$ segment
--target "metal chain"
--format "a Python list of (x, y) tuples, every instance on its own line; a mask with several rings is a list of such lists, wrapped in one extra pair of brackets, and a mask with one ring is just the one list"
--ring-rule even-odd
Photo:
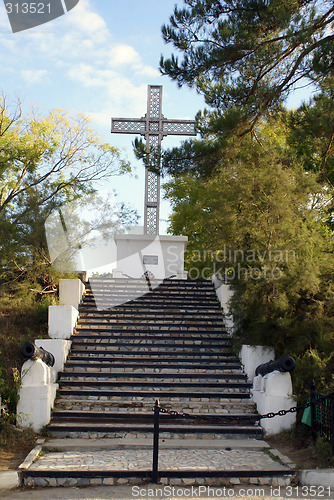
[(240, 416), (234, 416), (230, 421), (226, 420), (225, 416), (204, 416), (193, 415), (183, 412), (178, 412), (174, 410), (170, 410), (162, 407), (159, 404), (159, 411), (162, 413), (193, 420), (197, 420), (214, 422), (215, 421), (219, 423), (223, 422), (226, 424), (232, 423), (233, 421), (252, 422), (267, 418), (273, 418), (276, 416), (284, 416), (289, 413), (294, 413), (302, 409), (305, 409), (311, 406), (311, 401), (303, 405), (293, 407), (287, 410), (281, 410), (276, 413), (272, 412), (262, 415), (256, 415), (252, 417), (246, 415)]
[(225, 417), (213, 416), (208, 416), (202, 415), (204, 416), (193, 415), (183, 412), (178, 412), (174, 410), (169, 410), (160, 406), (159, 405), (159, 409), (161, 413), (169, 414), (173, 416), (176, 416), (192, 420), (207, 421), (212, 423), (214, 422), (222, 424), (223, 420), (226, 425), (227, 425), (232, 423), (236, 421), (247, 423), (254, 423), (255, 419), (250, 417), (246, 415), (240, 416), (233, 416), (233, 419), (227, 421)]
[(309, 402), (303, 405), (292, 407), (290, 409), (286, 410), (281, 410), (275, 413), (271, 412), (266, 414), (257, 416), (256, 420), (258, 420), (268, 418), (273, 418), (276, 416), (284, 416), (289, 413), (295, 413), (300, 410), (303, 409), (305, 409), (311, 406), (311, 402)]

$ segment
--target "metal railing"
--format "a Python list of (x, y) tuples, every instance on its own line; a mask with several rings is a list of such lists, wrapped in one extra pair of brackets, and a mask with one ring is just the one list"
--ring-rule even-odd
[(331, 444), (333, 452), (334, 454), (334, 395), (325, 395), (317, 392), (314, 382), (312, 382), (310, 393), (311, 419), (311, 431), (314, 441), (318, 436), (322, 437)]

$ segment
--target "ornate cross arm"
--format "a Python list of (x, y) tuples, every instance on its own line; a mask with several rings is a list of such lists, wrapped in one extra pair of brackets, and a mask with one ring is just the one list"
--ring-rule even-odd
[(111, 132), (116, 133), (139, 134), (144, 136), (147, 134), (162, 134), (164, 137), (170, 135), (175, 135), (196, 136), (196, 122), (192, 120), (170, 120), (162, 118), (161, 120), (153, 120), (155, 119), (148, 120), (144, 117), (139, 119), (113, 118), (112, 121)]
[(146, 131), (146, 122), (144, 118), (138, 119), (114, 118), (112, 119), (111, 132), (114, 133), (140, 134), (144, 135)]

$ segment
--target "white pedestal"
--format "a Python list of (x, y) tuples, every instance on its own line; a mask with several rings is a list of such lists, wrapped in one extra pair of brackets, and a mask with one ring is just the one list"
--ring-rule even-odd
[(51, 411), (56, 395), (58, 385), (55, 381), (55, 370), (40, 360), (34, 361), (28, 360), (23, 364), (21, 372), (22, 382), (19, 393), (19, 401), (17, 407), (17, 421), (18, 425), (24, 428), (32, 427), (34, 431), (39, 432), (43, 426), (49, 423), (51, 415)]
[(234, 326), (233, 316), (230, 312), (229, 307), (229, 302), (233, 296), (233, 292), (232, 288), (228, 285), (221, 282), (217, 276), (218, 275), (212, 275), (212, 282), (214, 285), (216, 290), (216, 294), (223, 310), (224, 314), (224, 321), (227, 332), (231, 335), (233, 334)]
[[(257, 410), (259, 414), (266, 414), (270, 412), (276, 413), (281, 410), (288, 410), (296, 405), (296, 403), (292, 396), (292, 385), (290, 373), (283, 373), (275, 371), (263, 376), (259, 375), (254, 378), (252, 391), (253, 399), (257, 406)], [(289, 413), (284, 416), (276, 416), (270, 419), (261, 419), (260, 423), (266, 435), (272, 435), (280, 433), (281, 431), (290, 429), (296, 423), (296, 413)]]
[(72, 335), (77, 319), (79, 313), (77, 309), (72, 306), (49, 306), (48, 313), (49, 337), (56, 339), (69, 339)]
[(170, 277), (186, 279), (188, 274), (184, 271), (184, 254), (188, 238), (183, 236), (153, 235), (127, 234), (120, 234), (114, 236), (117, 249), (117, 269), (113, 270), (114, 277), (133, 278), (140, 278), (146, 271), (152, 274), (155, 279), (164, 279)]
[(243, 345), (240, 352), (239, 356), (245, 372), (247, 376), (249, 381), (253, 381), (255, 375), (255, 371), (258, 366), (273, 360), (275, 360), (275, 352), (273, 347), (263, 346)]
[(83, 294), (85, 290), (85, 286), (80, 279), (60, 279), (59, 286), (59, 304), (62, 306), (72, 306), (77, 310), (81, 300)]

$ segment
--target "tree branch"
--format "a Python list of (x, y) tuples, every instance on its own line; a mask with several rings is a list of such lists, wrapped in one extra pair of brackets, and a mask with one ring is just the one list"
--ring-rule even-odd
[(329, 153), (333, 143), (334, 139), (334, 131), (333, 131), (325, 152), (324, 155), (320, 168), (321, 173), (324, 173), (325, 167)]

